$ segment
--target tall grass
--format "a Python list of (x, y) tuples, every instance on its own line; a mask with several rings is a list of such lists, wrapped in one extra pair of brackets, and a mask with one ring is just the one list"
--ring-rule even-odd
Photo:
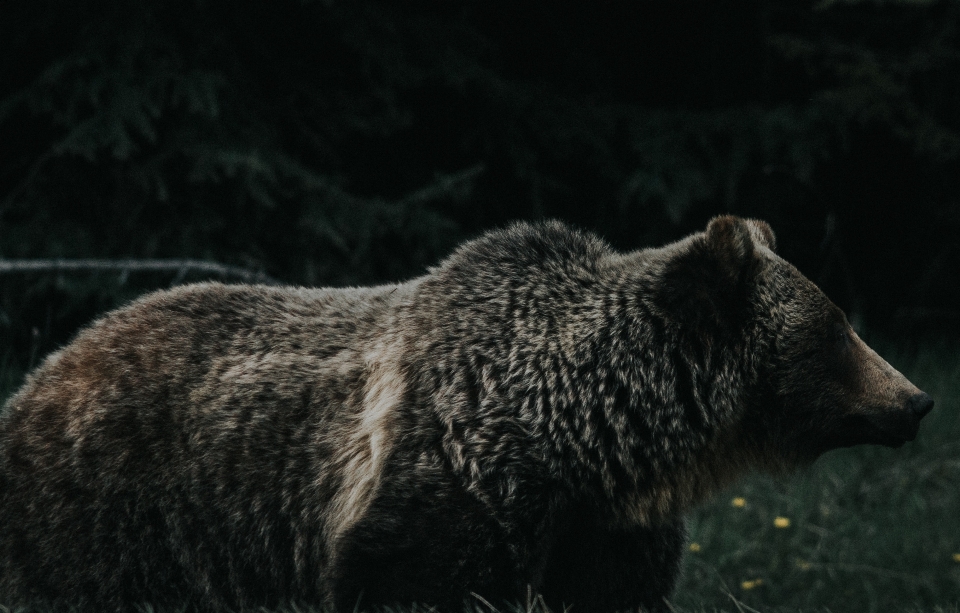
[[(841, 612), (960, 613), (960, 364), (960, 347), (932, 344), (908, 353), (880, 343), (882, 354), (936, 400), (936, 408), (922, 426), (917, 440), (898, 450), (864, 447), (830, 452), (802, 474), (786, 480), (752, 476), (697, 511), (690, 517), (690, 541), (683, 574), (671, 606), (680, 613), (699, 613), (707, 611), (752, 612)], [(0, 402), (16, 389), (22, 374), (11, 367), (12, 360), (0, 360)], [(535, 604), (521, 609), (540, 611)]]

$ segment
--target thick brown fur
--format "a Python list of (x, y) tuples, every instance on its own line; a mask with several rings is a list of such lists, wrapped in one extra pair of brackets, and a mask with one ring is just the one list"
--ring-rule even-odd
[(683, 512), (751, 469), (779, 472), (811, 461), (830, 448), (861, 443), (899, 444), (912, 438), (931, 401), (858, 340), (841, 313), (818, 289), (774, 253), (776, 238), (764, 222), (720, 216), (702, 232), (662, 248), (619, 254), (597, 238), (557, 223), (517, 224), (467, 243), (427, 275), (399, 285), (349, 289), (312, 289), (202, 284), (150, 295), (97, 321), (37, 369), (7, 404), (0, 429), (0, 599), (11, 605), (38, 602), (123, 611), (145, 602), (204, 610), (245, 610), (294, 602), (329, 606), (342, 613), (358, 606), (419, 602), (456, 609), (474, 595), (492, 602), (523, 601), (531, 589), (552, 605), (586, 612), (663, 607), (675, 581), (684, 539)]

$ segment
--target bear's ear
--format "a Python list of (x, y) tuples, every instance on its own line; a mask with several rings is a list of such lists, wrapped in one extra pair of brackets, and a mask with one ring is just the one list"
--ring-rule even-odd
[(762, 221), (738, 218), (730, 215), (714, 217), (709, 223), (705, 232), (704, 241), (713, 262), (722, 279), (735, 282), (743, 279), (744, 273), (752, 269), (757, 260), (756, 247), (764, 247), (772, 251), (775, 250), (776, 242), (775, 236), (769, 225)]
[(732, 216), (719, 216), (710, 221), (705, 232), (689, 240), (678, 242), (664, 270), (659, 294), (664, 311), (691, 328), (704, 333), (719, 326), (723, 329), (731, 329), (744, 312), (751, 289), (755, 284), (764, 259), (761, 250), (775, 248), (775, 237), (769, 226), (762, 222), (742, 219)]
[(767, 248), (772, 252), (776, 252), (776, 237), (771, 227), (765, 222), (761, 220), (747, 219), (742, 220), (747, 224), (755, 243)]

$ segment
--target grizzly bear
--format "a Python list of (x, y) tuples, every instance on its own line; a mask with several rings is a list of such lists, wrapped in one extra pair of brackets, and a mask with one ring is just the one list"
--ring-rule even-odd
[(684, 541), (683, 512), (751, 469), (779, 472), (809, 463), (829, 449), (865, 443), (898, 446), (911, 439), (934, 402), (866, 346), (823, 292), (775, 253), (775, 234), (762, 222), (726, 216), (712, 219), (705, 231), (661, 248), (619, 254), (599, 239), (556, 222), (517, 224), (467, 243), (426, 275), (401, 284), (367, 288), (319, 289), (203, 284), (154, 293), (103, 317), (37, 368), (7, 404), (0, 425), (0, 600), (11, 606), (31, 603), (125, 612), (145, 603), (203, 611), (248, 610), (299, 603), (339, 612), (416, 602), (456, 611), (466, 602), (512, 603), (538, 593), (553, 608), (593, 612), (665, 608), (677, 575)]

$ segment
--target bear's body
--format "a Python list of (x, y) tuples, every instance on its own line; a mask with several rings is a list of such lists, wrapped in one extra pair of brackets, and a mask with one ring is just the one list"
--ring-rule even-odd
[(145, 602), (207, 610), (244, 609), (295, 602), (329, 606), (342, 613), (358, 606), (420, 602), (457, 610), (467, 598), (514, 603), (540, 592), (548, 604), (592, 611), (662, 607), (675, 582), (684, 540), (682, 513), (752, 467), (777, 471), (808, 462), (829, 448), (860, 443), (898, 444), (910, 439), (932, 402), (858, 340), (837, 310), (813, 285), (773, 253), (773, 236), (765, 224), (727, 217), (714, 220), (707, 231), (666, 247), (624, 254), (560, 224), (517, 225), (466, 244), (431, 273), (404, 284), (362, 289), (299, 289), (205, 284), (153, 294), (99, 320), (39, 367), (7, 405), (0, 427), (0, 597), (9, 605), (37, 601), (123, 611)]

